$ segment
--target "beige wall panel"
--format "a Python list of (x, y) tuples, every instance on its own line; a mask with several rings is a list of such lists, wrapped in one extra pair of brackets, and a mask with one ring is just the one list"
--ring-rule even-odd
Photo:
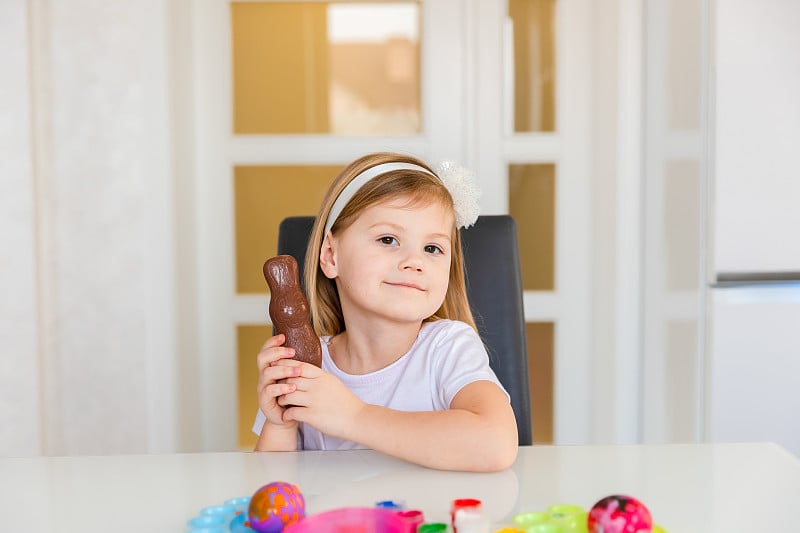
[(671, 0), (667, 3), (669, 7), (669, 37), (667, 69), (668, 91), (668, 104), (669, 130), (696, 130), (700, 128), (701, 115), (702, 75), (701, 55), (698, 51), (702, 49), (702, 17), (703, 3), (695, 0)]
[(667, 164), (664, 186), (664, 222), (666, 262), (666, 282), (668, 290), (698, 290), (700, 281), (700, 227), (701, 217), (700, 162), (696, 160), (675, 160)]
[(678, 442), (694, 442), (696, 438), (695, 434), (697, 415), (696, 409), (697, 399), (696, 383), (697, 377), (696, 348), (697, 340), (697, 324), (691, 321), (672, 321), (667, 323), (666, 348), (666, 375), (664, 381), (667, 385), (664, 403), (666, 412), (665, 416), (668, 426), (668, 434), (671, 441)]

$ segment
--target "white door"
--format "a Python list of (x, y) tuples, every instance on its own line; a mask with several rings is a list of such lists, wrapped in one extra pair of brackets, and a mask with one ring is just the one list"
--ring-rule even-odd
[[(371, 27), (410, 19), (410, 30), (398, 29), (407, 43), (419, 39), (417, 123), (413, 111), (399, 109), (400, 133), (348, 131), (332, 112), (326, 125), (306, 117), (303, 132), (263, 133), (241, 125), (257, 112), (241, 114), (238, 73), (233, 46), (266, 47), (266, 57), (250, 61), (280, 62), (281, 52), (257, 40), (240, 41), (233, 28), (239, 16), (246, 24), (253, 10), (265, 6), (308, 9), (300, 19), (312, 29), (320, 22), (313, 11), (318, 2), (231, 2), (227, 0), (207, 0), (193, 5), (194, 139), (197, 154), (194, 163), (194, 227), (185, 230), (196, 246), (197, 361), (201, 368), (199, 413), (204, 450), (229, 450), (243, 445), (237, 404), (243, 328), (268, 325), (266, 286), (261, 293), (242, 290), (238, 226), (245, 220), (236, 188), (249, 167), (339, 167), (368, 152), (382, 150), (410, 152), (432, 163), (447, 159), (461, 162), (474, 171), (483, 190), (483, 214), (524, 213), (527, 203), (510, 203), (510, 185), (550, 171), (551, 196), (549, 221), (551, 248), (551, 281), (524, 293), (526, 318), (534, 326), (528, 331), (549, 333), (551, 407), (551, 440), (560, 443), (587, 443), (590, 434), (589, 295), (589, 150), (589, 11), (578, 1), (498, 2), (491, 0), (454, 0), (377, 2), (372, 4), (338, 2), (327, 5), (325, 23), (300, 44), (311, 55), (321, 31), (332, 42), (343, 28), (368, 40)], [(548, 24), (552, 34), (551, 54), (537, 53), (529, 57), (551, 58), (552, 120), (542, 128), (541, 75), (533, 75), (528, 95), (515, 94), (515, 77), (526, 70), (515, 63), (515, 33), (524, 34), (526, 24)], [(366, 115), (362, 122), (381, 121), (363, 110), (346, 90), (330, 92), (321, 101), (350, 103), (348, 117)], [(402, 41), (396, 48), (398, 70), (380, 76), (401, 76), (415, 56)], [(520, 128), (517, 104), (533, 101), (526, 126)], [(290, 82), (278, 69), (268, 77), (275, 90)], [(373, 24), (358, 23), (358, 7), (371, 9)], [(537, 228), (520, 226), (521, 248)], [(536, 22), (537, 13), (550, 13), (551, 19)], [(317, 100), (313, 95), (303, 100), (309, 106)], [(260, 271), (260, 264), (247, 265), (247, 269)], [(313, 92), (313, 82), (302, 86)]]

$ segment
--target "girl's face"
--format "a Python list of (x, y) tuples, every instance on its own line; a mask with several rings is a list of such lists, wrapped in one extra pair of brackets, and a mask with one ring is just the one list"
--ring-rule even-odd
[(454, 222), (453, 213), (437, 203), (409, 206), (404, 198), (368, 207), (348, 228), (325, 240), (322, 247), (320, 264), (325, 275), (336, 280), (345, 320), (350, 324), (353, 320), (366, 321), (377, 318), (395, 322), (419, 322), (435, 313), (443, 302), (447, 291), (452, 253), (451, 233)]

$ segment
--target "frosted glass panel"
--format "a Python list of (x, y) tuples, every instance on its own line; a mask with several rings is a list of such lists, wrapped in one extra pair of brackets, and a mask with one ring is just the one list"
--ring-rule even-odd
[(555, 101), (556, 86), (555, 49), (555, 22), (556, 0), (508, 0), (508, 13), (512, 34), (514, 108), (513, 113), (513, 132), (551, 132), (556, 130)]
[(508, 171), (509, 181), (509, 212), (517, 223), (521, 266), (524, 290), (554, 291), (555, 249), (555, 176), (556, 168), (554, 164), (511, 164)]
[(262, 273), (262, 266), (265, 260), (277, 253), (277, 233), (280, 222), (288, 216), (316, 215), (326, 190), (342, 167), (336, 166), (236, 166), (234, 170), (236, 267), (236, 285), (238, 293), (267, 293), (268, 289)]
[(346, 135), (390, 135), (417, 134), (420, 129), (420, 11), (418, 1), (383, 3), (303, 2), (235, 2), (231, 3), (233, 64), (234, 134), (328, 133)]
[(257, 388), (258, 376), (256, 357), (262, 345), (272, 334), (272, 326), (237, 326), (237, 347), (238, 351), (237, 364), (238, 427), (238, 444), (239, 448), (252, 450), (255, 446), (257, 437), (251, 430), (258, 408)]
[(553, 444), (553, 429), (554, 407), (553, 393), (554, 387), (554, 322), (532, 322), (526, 324), (529, 382), (531, 403), (533, 444)]

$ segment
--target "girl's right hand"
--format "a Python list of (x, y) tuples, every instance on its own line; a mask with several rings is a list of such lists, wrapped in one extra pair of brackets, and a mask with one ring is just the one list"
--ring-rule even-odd
[[(296, 421), (283, 421), (285, 407), (278, 404), (277, 398), (285, 394), (291, 393), (296, 390), (296, 384), (283, 382), (287, 378), (300, 376), (300, 362), (291, 359), (295, 354), (294, 349), (283, 346), (285, 339), (285, 335), (279, 334), (268, 339), (262, 347), (257, 356), (257, 363), (259, 371), (258, 390), (259, 407), (266, 418), (266, 423), (287, 429), (297, 425)], [(276, 361), (287, 360), (282, 365), (275, 365)]]

